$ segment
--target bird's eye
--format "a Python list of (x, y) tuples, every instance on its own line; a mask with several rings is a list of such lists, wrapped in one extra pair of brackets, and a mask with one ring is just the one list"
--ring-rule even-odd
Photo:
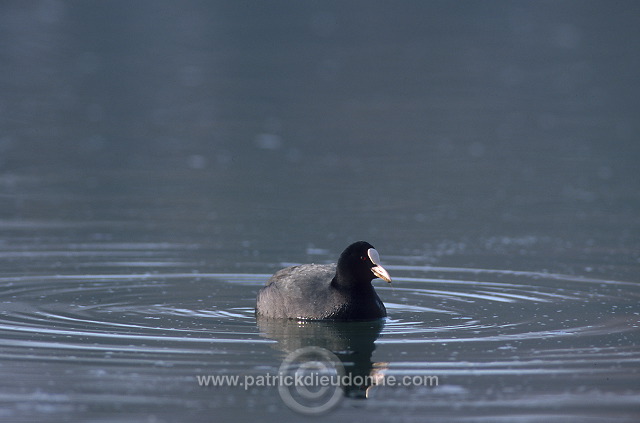
[(367, 259), (367, 257), (366, 256), (362, 256), (359, 258), (363, 261), (366, 261)]

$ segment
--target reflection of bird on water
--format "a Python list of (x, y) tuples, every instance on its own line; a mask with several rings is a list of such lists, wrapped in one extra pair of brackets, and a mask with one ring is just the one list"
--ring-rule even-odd
[(379, 382), (382, 376), (380, 371), (385, 369), (385, 363), (374, 363), (370, 360), (375, 349), (375, 341), (380, 334), (384, 325), (384, 320), (350, 322), (338, 321), (301, 321), (264, 318), (258, 317), (257, 324), (262, 336), (278, 341), (276, 347), (287, 354), (291, 353), (301, 348), (312, 346), (323, 348), (330, 351), (338, 357), (344, 366), (346, 375), (351, 375), (351, 380), (361, 380), (366, 382), (363, 386), (342, 385), (345, 395), (356, 398), (366, 398), (369, 388)]

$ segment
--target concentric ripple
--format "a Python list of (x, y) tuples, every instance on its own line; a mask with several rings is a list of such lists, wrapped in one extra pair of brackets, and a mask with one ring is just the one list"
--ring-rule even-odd
[[(567, 275), (493, 270), (404, 266), (386, 266), (395, 278), (391, 287), (374, 282), (390, 314), (379, 332), (371, 332), (355, 343), (345, 344), (345, 331), (305, 324), (294, 328), (262, 327), (256, 324), (253, 308), (255, 294), (269, 274), (194, 273), (84, 274), (0, 277), (0, 360), (75, 366), (79, 364), (91, 369), (81, 380), (108, 379), (107, 392), (120, 391), (124, 382), (120, 373), (132, 368), (146, 368), (144, 380), (154, 384), (161, 383), (158, 369), (171, 370), (176, 391), (191, 385), (194, 373), (258, 372), (275, 369), (286, 351), (314, 339), (343, 350), (345, 345), (371, 345), (373, 367), (379, 366), (384, 375), (438, 375), (444, 386), (426, 391), (410, 391), (421, 400), (428, 394), (430, 407), (447, 409), (453, 400), (467, 404), (475, 410), (522, 407), (542, 409), (555, 402), (561, 408), (566, 400), (579, 407), (596, 404), (603, 408), (611, 398), (600, 400), (591, 387), (606, 380), (608, 393), (615, 393), (616, 406), (631, 410), (640, 399), (629, 386), (640, 365), (640, 352), (637, 347), (640, 336), (640, 286), (631, 282), (591, 279)], [(377, 404), (391, 410), (407, 406), (408, 391), (383, 387), (372, 389)], [(495, 385), (497, 379), (510, 387), (510, 397), (487, 398), (487, 388)], [(570, 390), (554, 380), (569, 377), (579, 383)], [(192, 407), (193, 400), (186, 398), (177, 406)], [(16, 392), (11, 395), (28, 402), (30, 397)], [(23, 370), (34, 379), (38, 370)], [(90, 401), (108, 401), (99, 395)], [(117, 401), (137, 401), (124, 396)], [(306, 340), (293, 339), (303, 334)], [(518, 383), (525, 376), (527, 384)], [(142, 405), (148, 397), (138, 399)]]
[[(124, 340), (143, 342), (162, 340), (164, 344), (174, 341), (184, 347), (199, 343), (255, 343), (268, 342), (258, 336), (253, 317), (253, 299), (256, 291), (268, 276), (261, 274), (229, 274), (158, 273), (152, 274), (94, 275), (61, 275), (0, 278), (0, 328), (3, 346), (35, 346), (55, 339), (58, 345), (72, 346), (76, 338), (85, 349), (88, 338), (110, 348)], [(411, 343), (438, 343), (491, 341), (504, 342), (633, 333), (638, 333), (640, 287), (632, 283), (528, 272), (403, 266), (388, 266), (394, 273), (394, 286), (377, 288), (390, 313), (378, 344)], [(408, 272), (434, 274), (439, 277), (396, 276)]]
[[(637, 332), (640, 315), (637, 306), (640, 295), (640, 287), (634, 283), (583, 278), (566, 275), (477, 269), (442, 268), (409, 266), (387, 266), (397, 274), (403, 271), (437, 273), (439, 278), (407, 277), (394, 277), (397, 287), (379, 289), (392, 316), (385, 328), (390, 335), (401, 334), (405, 336), (401, 342), (428, 343), (492, 341), (500, 342), (563, 337), (609, 335), (616, 333)], [(392, 336), (379, 343), (393, 343), (397, 340)]]
[(175, 357), (192, 353), (202, 353), (200, 344), (208, 346), (227, 343), (268, 342), (257, 338), (249, 292), (237, 297), (233, 287), (244, 280), (236, 275), (220, 275), (166, 274), (144, 275), (81, 275), (1, 278), (2, 288), (0, 299), (0, 345), (5, 347), (42, 349), (43, 354), (49, 355), (44, 349), (52, 348), (68, 350), (60, 358), (77, 359), (72, 354), (73, 350), (84, 351), (135, 352), (158, 353)]

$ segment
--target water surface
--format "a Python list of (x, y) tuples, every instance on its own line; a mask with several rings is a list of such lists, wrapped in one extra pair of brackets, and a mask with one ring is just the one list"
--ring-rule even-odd
[[(7, 2), (0, 6), (0, 91), (0, 419), (8, 421), (299, 421), (305, 417), (290, 409), (274, 387), (199, 386), (198, 375), (258, 376), (276, 372), (292, 351), (314, 345), (333, 351), (349, 371), (386, 377), (437, 376), (438, 386), (372, 386), (352, 390), (320, 420), (495, 422), (637, 422), (639, 414), (640, 330), (640, 187), (638, 183), (638, 5), (634, 2), (553, 2), (540, 7), (509, 1), (494, 4), (406, 2), (401, 8), (367, 2), (343, 4), (280, 2), (251, 6), (222, 2), (68, 3), (64, 2)], [(253, 310), (256, 292), (273, 272), (289, 264), (334, 262), (345, 246), (360, 238), (375, 244), (395, 283), (374, 282), (390, 316), (383, 322), (350, 324), (256, 322)]]

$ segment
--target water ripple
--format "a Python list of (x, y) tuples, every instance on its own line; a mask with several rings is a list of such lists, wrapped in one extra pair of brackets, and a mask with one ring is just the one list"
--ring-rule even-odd
[[(269, 275), (264, 274), (186, 273), (145, 273), (141, 274), (82, 274), (31, 276), (7, 276), (0, 279), (0, 344), (6, 347), (32, 348), (37, 352), (53, 348), (82, 351), (141, 352), (185, 357), (202, 352), (203, 346), (260, 344), (274, 342), (260, 336), (253, 316), (253, 297)], [(631, 282), (598, 280), (565, 275), (479, 269), (439, 268), (414, 266), (390, 266), (396, 276), (392, 287), (379, 286), (378, 290), (390, 313), (377, 345), (411, 344), (494, 343), (496, 349), (514, 342), (536, 341), (563, 338), (588, 339), (627, 333), (637, 336), (639, 317), (637, 307), (640, 289)], [(415, 273), (448, 274), (446, 278), (426, 277)], [(638, 354), (631, 353), (630, 360), (638, 360)], [(212, 348), (212, 353), (221, 353), (222, 349)]]

